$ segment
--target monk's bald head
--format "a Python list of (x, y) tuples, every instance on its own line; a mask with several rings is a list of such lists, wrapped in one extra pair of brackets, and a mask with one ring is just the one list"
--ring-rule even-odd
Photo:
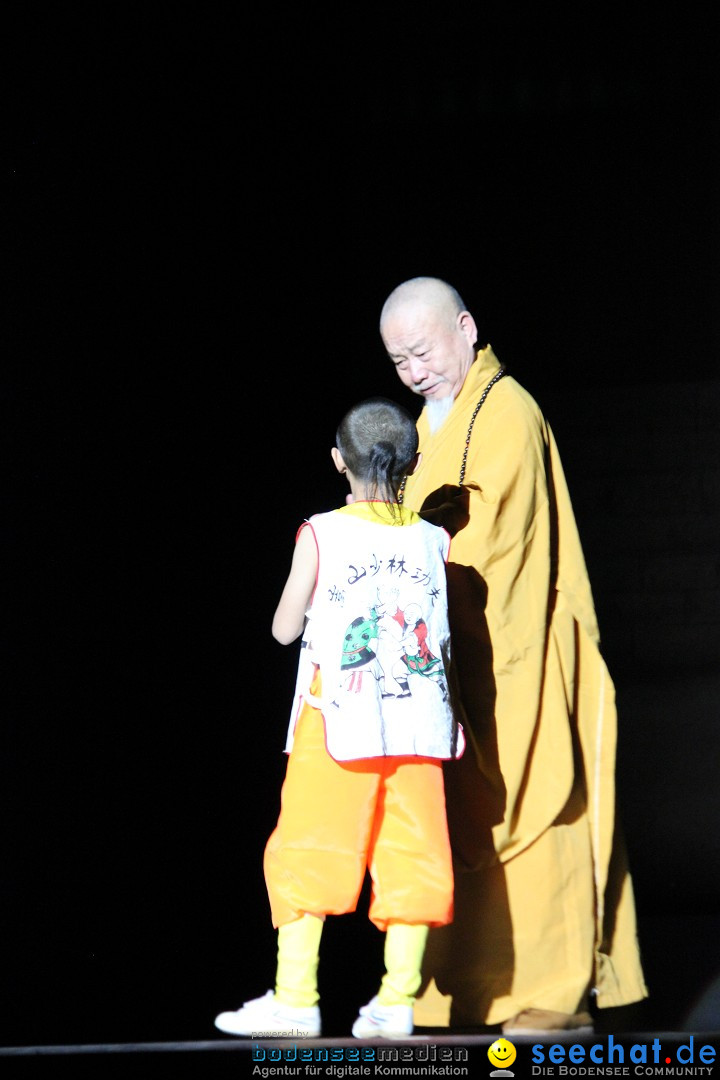
[(415, 308), (425, 308), (431, 310), (443, 321), (454, 325), (457, 317), (465, 308), (462, 298), (454, 287), (439, 278), (422, 276), (405, 281), (396, 287), (386, 300), (381, 313), (380, 322), (381, 336), (385, 322), (404, 309)]

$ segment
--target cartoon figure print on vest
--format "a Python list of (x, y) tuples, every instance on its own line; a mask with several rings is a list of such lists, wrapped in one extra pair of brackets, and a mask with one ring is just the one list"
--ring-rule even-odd
[(404, 698), (412, 695), (409, 679), (411, 673), (424, 678), (432, 677), (444, 698), (447, 694), (444, 666), (441, 658), (432, 653), (428, 645), (428, 628), (420, 603), (401, 601), (399, 587), (387, 585), (377, 588), (377, 601), (368, 614), (360, 615), (350, 623), (344, 638), (341, 669), (350, 673), (341, 686), (345, 693), (362, 693), (363, 677), (372, 677), (379, 683), (383, 698)]

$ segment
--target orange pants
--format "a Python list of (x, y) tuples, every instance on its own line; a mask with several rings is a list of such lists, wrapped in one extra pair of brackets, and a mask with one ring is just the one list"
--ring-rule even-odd
[(282, 790), (280, 819), (265, 848), (264, 868), (274, 927), (279, 927), (308, 913), (321, 916), (355, 911), (367, 869), (373, 880), (369, 918), (383, 932), (390, 921), (441, 926), (453, 921), (453, 874), (446, 818), (442, 762), (433, 758), (402, 756), (335, 762), (326, 749), (322, 712), (305, 703), (299, 718)]

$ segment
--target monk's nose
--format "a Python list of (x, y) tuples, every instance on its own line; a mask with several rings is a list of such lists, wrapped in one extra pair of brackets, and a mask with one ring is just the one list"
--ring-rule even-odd
[(426, 379), (427, 373), (427, 367), (425, 363), (416, 359), (411, 359), (410, 364), (410, 372), (412, 380), (414, 384), (421, 384)]

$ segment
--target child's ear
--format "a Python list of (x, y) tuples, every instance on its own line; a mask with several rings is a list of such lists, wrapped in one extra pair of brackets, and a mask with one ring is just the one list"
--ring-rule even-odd
[(347, 470), (344, 460), (338, 448), (334, 446), (331, 450), (331, 456), (334, 464), (337, 470), (340, 474), (346, 474)]
[(408, 466), (406, 470), (406, 475), (412, 475), (416, 472), (420, 465), (422, 457), (422, 453), (418, 452), (411, 461)]

